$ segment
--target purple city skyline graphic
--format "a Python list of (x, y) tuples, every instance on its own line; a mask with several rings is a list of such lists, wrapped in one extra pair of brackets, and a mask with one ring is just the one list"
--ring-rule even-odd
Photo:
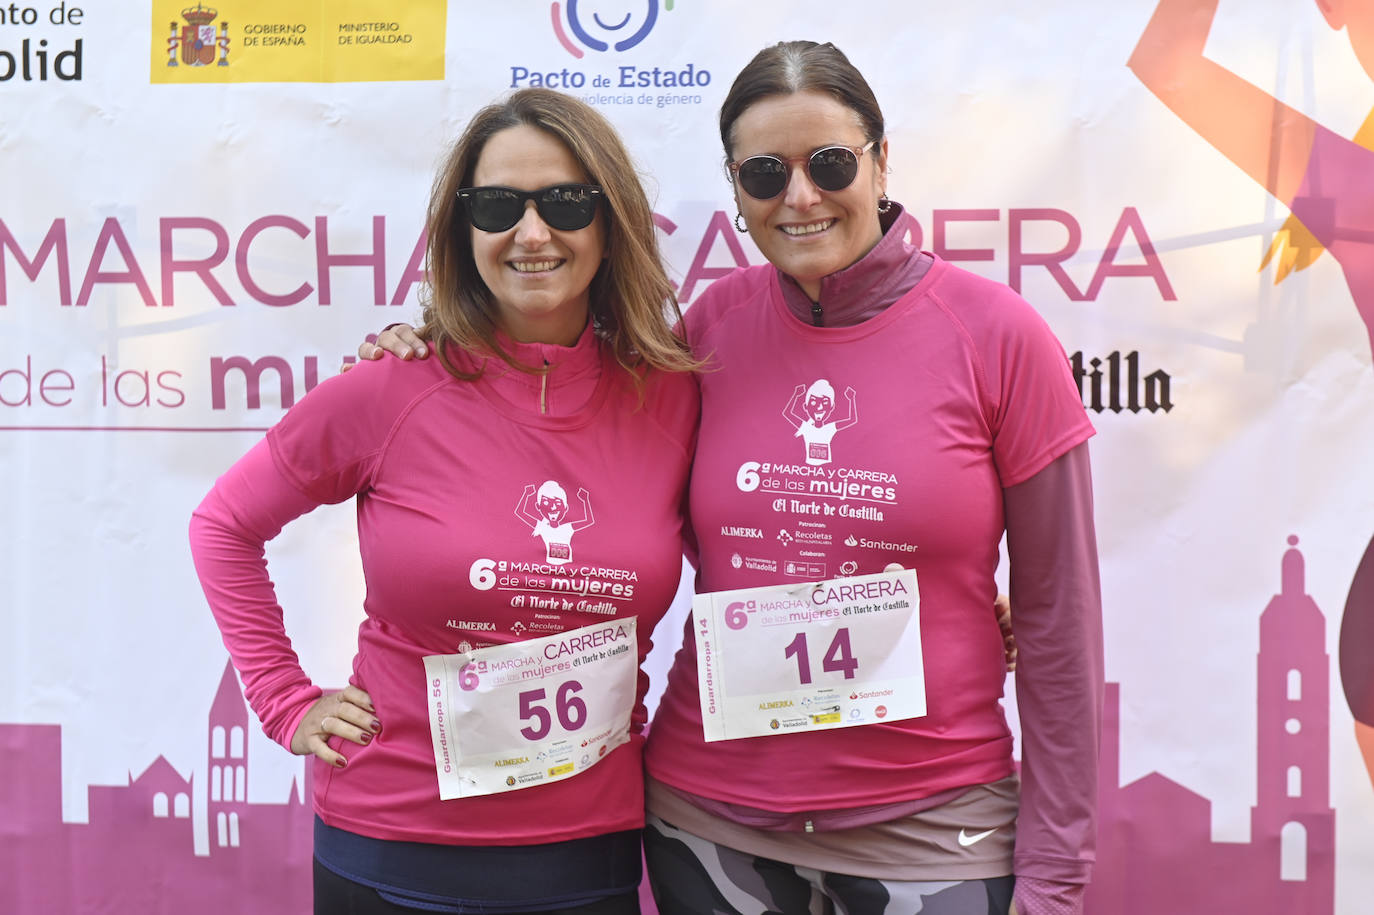
[(1257, 799), (1252, 809), (1249, 842), (1214, 842), (1211, 837), (1211, 801), (1155, 772), (1122, 787), (1119, 774), (1120, 685), (1107, 683), (1099, 777), (1100, 791), (1098, 860), (1087, 896), (1087, 915), (1197, 915), (1221, 913), (1260, 915), (1334, 915), (1335, 852), (1335, 811), (1329, 803), (1329, 666), (1324, 615), (1305, 591), (1305, 562), (1293, 535), (1281, 562), (1281, 587), (1261, 614), (1257, 667)]
[[(310, 872), (313, 818), (310, 802), (310, 765), (301, 783), (293, 783), (283, 804), (248, 803), (246, 799), (251, 769), (247, 739), (248, 713), (233, 667), (227, 663), (206, 722), (208, 787), (182, 777), (162, 755), (124, 786), (88, 786), (88, 824), (62, 822), (61, 729), (58, 725), (0, 724), (0, 753), (5, 761), (0, 793), (0, 911), (20, 913), (175, 913), (293, 915), (311, 910)], [(209, 791), (205, 806), (209, 843), (208, 855), (195, 854), (194, 791)]]
[[(207, 719), (206, 758), (209, 786), (181, 776), (162, 755), (124, 786), (88, 786), (89, 823), (62, 822), (61, 731), (58, 725), (0, 724), (0, 753), (5, 762), (0, 788), (0, 912), (42, 913), (297, 913), (309, 910), (311, 846), (310, 765), (282, 803), (247, 803), (249, 714), (232, 667), (227, 664)], [(1292, 536), (1281, 562), (1281, 586), (1261, 615), (1257, 666), (1257, 791), (1248, 843), (1211, 840), (1211, 801), (1156, 772), (1122, 787), (1119, 773), (1120, 689), (1107, 683), (1100, 771), (1101, 799), (1098, 862), (1087, 900), (1087, 915), (1198, 915), (1216, 913), (1334, 915), (1335, 810), (1329, 805), (1329, 676), (1324, 616), (1305, 590), (1304, 559)], [(195, 855), (194, 791), (204, 790), (209, 854)]]

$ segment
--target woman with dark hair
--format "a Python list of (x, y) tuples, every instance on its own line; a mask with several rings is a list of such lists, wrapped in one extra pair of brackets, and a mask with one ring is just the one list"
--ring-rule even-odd
[[(759, 651), (731, 657), (719, 641), (699, 658), (697, 631), (712, 624), (700, 614), (688, 625), (649, 738), (646, 851), (654, 893), (664, 914), (726, 912), (964, 915), (1008, 912), (1013, 896), (1020, 915), (1078, 913), (1093, 859), (1098, 739), (1102, 684), (1101, 612), (1087, 444), (1091, 430), (1061, 346), (1042, 319), (1013, 291), (908, 245), (912, 219), (886, 195), (888, 148), (882, 113), (865, 79), (835, 46), (797, 40), (766, 48), (740, 72), (721, 109), (720, 126), (741, 229), (771, 262), (718, 279), (685, 314), (685, 335), (701, 361), (702, 415), (689, 499), (700, 594), (787, 584), (789, 596), (809, 580), (890, 572), (876, 588), (905, 589), (915, 568), (916, 601), (887, 600), (879, 609), (903, 608), (904, 628), (875, 635), (877, 612), (836, 621), (798, 613)], [(1024, 737), (1018, 778), (1000, 700), (1005, 676), (1002, 636), (991, 613), (1002, 532), (1008, 536), (1012, 604), (1016, 607), (1017, 692)], [(798, 444), (798, 419), (788, 411), (807, 390), (845, 392), (847, 418)], [(747, 680), (765, 712), (759, 737), (720, 717), (721, 692)], [(401, 326), (378, 341), (401, 356), (423, 344)], [(872, 679), (883, 665), (902, 674), (896, 686)], [(750, 630), (741, 602), (727, 627)], [(799, 693), (798, 684), (823, 685), (823, 693)]]
[[(393, 361), (370, 364), (319, 385), (218, 481), (192, 518), (191, 542), (198, 573), (250, 702), (271, 738), (314, 761), (316, 913), (469, 912), (637, 913), (641, 877), (643, 677), (639, 670), (654, 626), (671, 603), (681, 574), (681, 511), (698, 409), (691, 355), (668, 323), (680, 317), (657, 250), (650, 206), (620, 138), (594, 109), (559, 93), (531, 88), (478, 111), (438, 173), (428, 210), (429, 269), (424, 331), (440, 358), (416, 367)], [(263, 558), (265, 542), (299, 514), (354, 497), (367, 594), (349, 686), (326, 694), (303, 671), (290, 645)], [(538, 487), (545, 502), (575, 491), (583, 517), (543, 537), (516, 511)]]

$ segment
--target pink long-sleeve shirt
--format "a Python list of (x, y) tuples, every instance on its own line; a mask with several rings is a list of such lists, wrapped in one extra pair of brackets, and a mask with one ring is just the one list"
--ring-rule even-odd
[[(697, 386), (691, 375), (649, 373), (642, 402), (630, 379), (588, 329), (574, 347), (505, 343), (524, 364), (550, 366), (547, 377), (518, 372), (491, 358), (478, 381), (462, 381), (446, 373), (438, 359), (366, 363), (317, 387), (218, 481), (192, 518), (191, 542), (198, 573), (250, 702), (269, 736), (285, 746), (319, 691), (292, 650), (263, 557), (265, 543), (292, 519), (322, 504), (355, 499), (366, 590), (351, 683), (369, 692), (384, 730), (367, 746), (348, 745), (342, 770), (315, 760), (315, 810), (325, 823), (372, 838), (470, 845), (547, 843), (637, 828), (643, 823), (641, 756), (645, 676), (641, 673), (631, 739), (575, 778), (498, 794), (440, 802), (421, 657), (531, 638), (636, 615), (639, 660), (649, 651), (651, 631), (672, 601), (680, 576), (683, 497), (698, 412)], [(561, 575), (602, 584), (596, 597), (550, 600), (548, 580)], [(483, 360), (455, 351), (458, 368), (474, 370)]]
[[(1099, 598), (1085, 441), (1092, 433), (1061, 347), (1041, 318), (1013, 291), (917, 251), (903, 242), (909, 218), (900, 214), (872, 253), (822, 284), (820, 328), (796, 286), (771, 267), (753, 268), (718, 281), (687, 311), (686, 332), (698, 356), (712, 360), (701, 376), (703, 416), (691, 491), (691, 520), (700, 548), (698, 590), (712, 591), (880, 570), (891, 562), (917, 568), (929, 714), (924, 718), (845, 729), (706, 743), (702, 738), (695, 643), (689, 635), (674, 665), (650, 738), (646, 759), (651, 776), (686, 794), (780, 813), (883, 807), (1000, 779), (1012, 770), (1011, 738), (999, 704), (1004, 678), (1001, 639), (991, 611), (1000, 536), (1011, 528), (1012, 582), (1019, 650), (1018, 691), (1025, 742), (1015, 864), (1019, 907), (1029, 915), (1078, 907), (1093, 856), (1097, 745), (1102, 673)], [(825, 502), (836, 511), (817, 517), (805, 495), (815, 474), (878, 487)], [(1047, 490), (1062, 499), (1062, 510), (1038, 497)], [(808, 416), (803, 405), (814, 396), (820, 406)]]

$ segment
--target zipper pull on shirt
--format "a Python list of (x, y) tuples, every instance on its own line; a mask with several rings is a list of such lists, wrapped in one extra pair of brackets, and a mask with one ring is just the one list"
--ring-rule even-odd
[(811, 312), (813, 325), (819, 327), (824, 326), (822, 308), (819, 302), (811, 302)]

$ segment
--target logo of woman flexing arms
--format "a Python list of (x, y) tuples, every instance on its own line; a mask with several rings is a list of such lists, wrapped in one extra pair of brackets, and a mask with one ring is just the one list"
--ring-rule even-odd
[(803, 438), (806, 445), (805, 457), (807, 465), (820, 466), (831, 462), (830, 443), (836, 433), (852, 426), (858, 421), (856, 393), (852, 387), (845, 387), (845, 397), (848, 403), (848, 414), (844, 419), (832, 420), (835, 403), (835, 389), (827, 379), (818, 379), (808, 388), (798, 384), (783, 414), (795, 430), (794, 436)]
[[(574, 533), (593, 524), (594, 520), (588, 490), (579, 487), (577, 494), (583, 508), (583, 518), (576, 521), (564, 521), (568, 508), (568, 500), (564, 488), (554, 480), (547, 480), (536, 489), (535, 484), (527, 484), (515, 509), (516, 516), (532, 527), (532, 535), (544, 540), (547, 562), (554, 565), (566, 564), (572, 560), (571, 540)], [(535, 501), (535, 510), (530, 510), (531, 499)]]

